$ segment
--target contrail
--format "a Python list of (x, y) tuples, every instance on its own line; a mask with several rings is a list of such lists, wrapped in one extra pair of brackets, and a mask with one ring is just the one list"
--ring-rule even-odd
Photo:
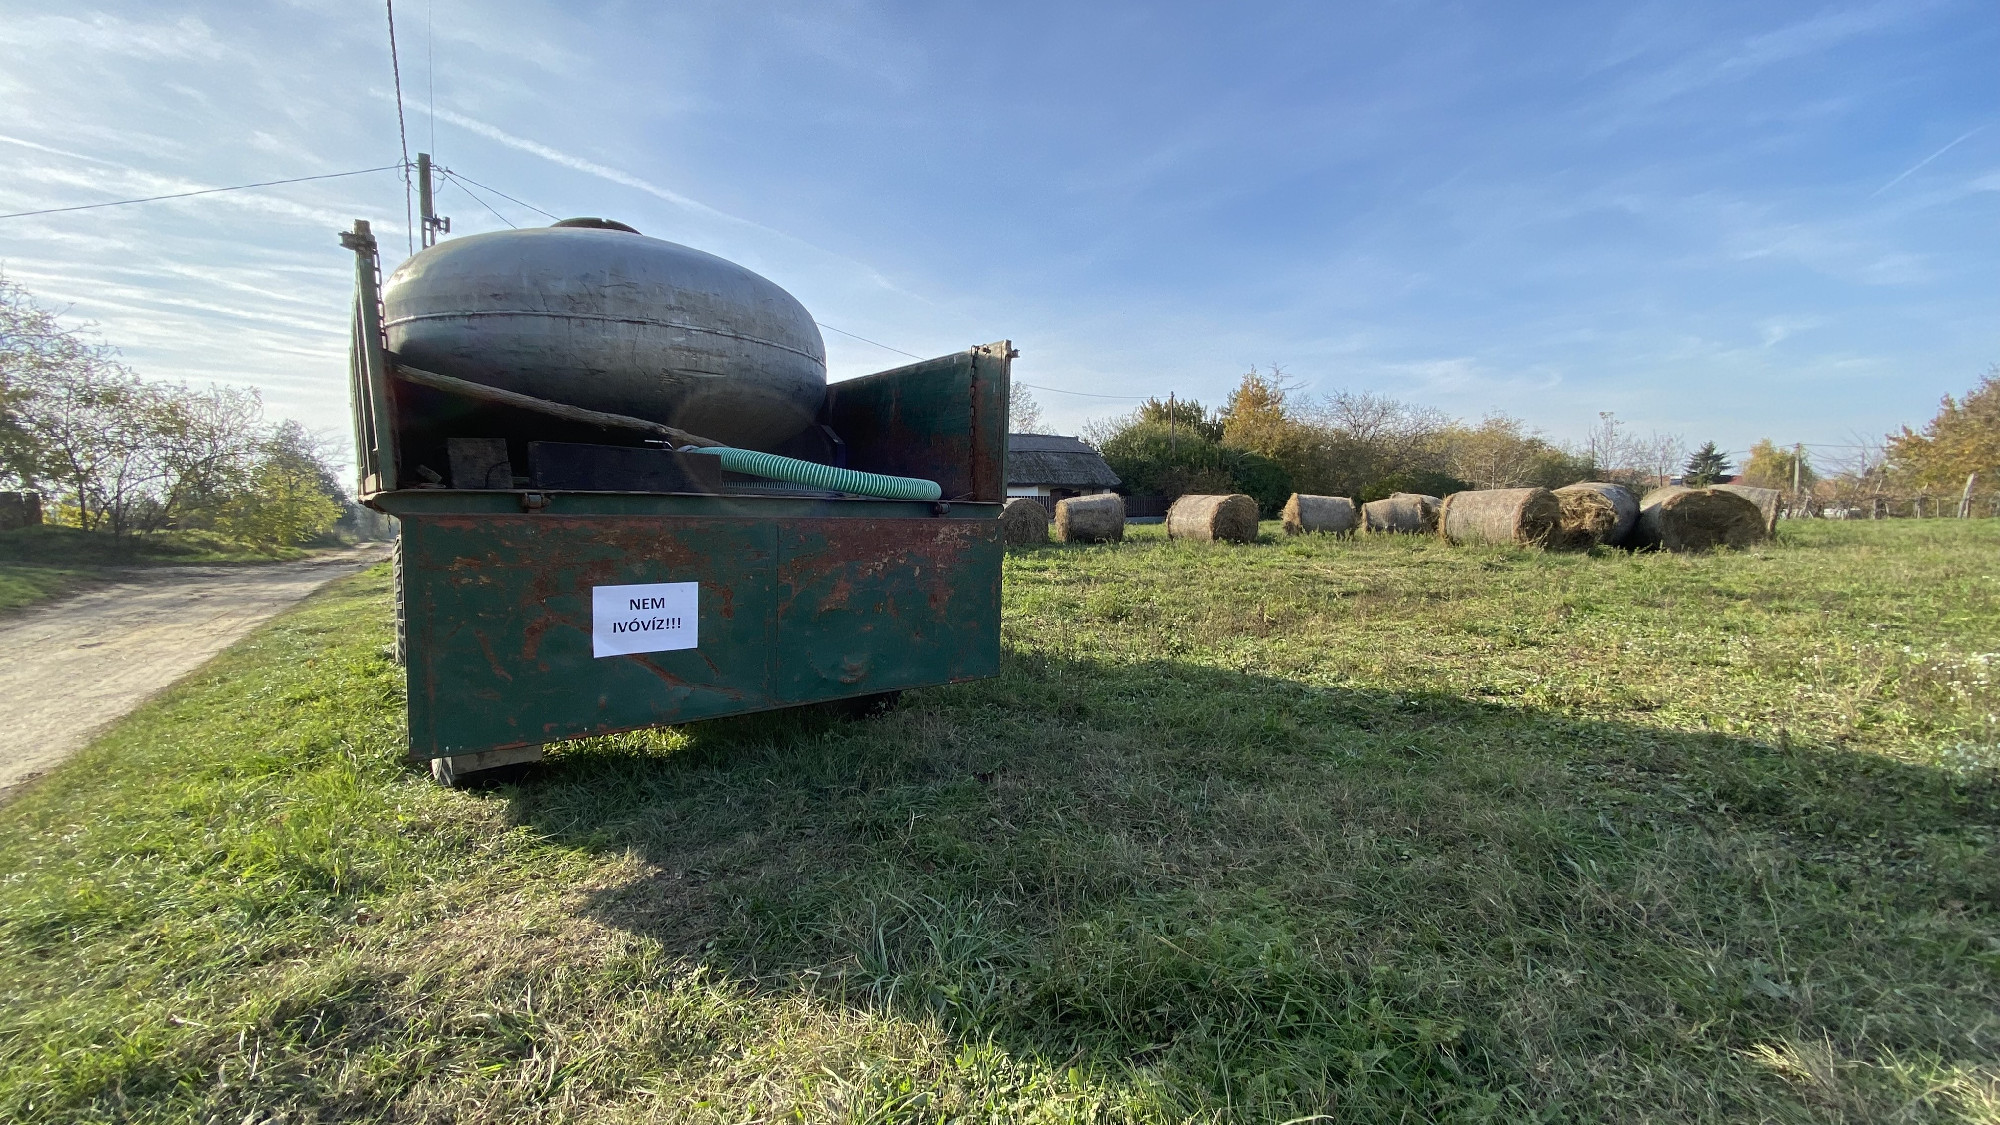
[(698, 201), (625, 172), (566, 153), (535, 141), (513, 135), (486, 123), (443, 108), (437, 108), (435, 116), (499, 143), (543, 158), (557, 164), (645, 192), (680, 207), (714, 218), (778, 234), (782, 233), (749, 220), (723, 212)]
[(493, 141), (542, 158), (556, 164), (638, 190), (695, 213), (758, 231), (802, 247), (861, 271), (871, 281), (885, 289), (906, 296), (917, 297), (892, 282), (872, 266), (824, 248), (793, 235), (726, 212), (618, 169), (578, 157), (532, 140), (516, 136), (482, 121), (441, 107), (435, 110), (436, 116)]
[(1923, 168), (1959, 144), (1982, 130), (1985, 126), (1981, 125), (1961, 135), (1888, 182), (1869, 196), (1870, 199), (1880, 195)]
[(127, 166), (98, 158), (57, 148), (10, 136), (0, 134), (0, 141), (59, 156), (126, 170)]

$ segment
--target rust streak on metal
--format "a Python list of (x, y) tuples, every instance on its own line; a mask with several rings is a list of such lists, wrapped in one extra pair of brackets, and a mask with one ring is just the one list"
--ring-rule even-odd
[(473, 630), (481, 651), (485, 656), (491, 670), (496, 677), (511, 683), (514, 677), (507, 670), (493, 648), (489, 639), (484, 630)]

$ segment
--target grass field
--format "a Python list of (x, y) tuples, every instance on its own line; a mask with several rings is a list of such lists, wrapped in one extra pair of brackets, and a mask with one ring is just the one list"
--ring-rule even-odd
[(1121, 547), (1026, 549), (1007, 560), (1003, 674), (996, 680), (916, 693), (872, 723), (788, 713), (570, 745), (519, 786), (444, 792), (399, 763), (401, 691), (381, 570), (330, 588), (136, 716), (0, 812), (0, 1119), (11, 1121), (1752, 1121), (2000, 1121), (2000, 520), (1789, 526), (1773, 547), (1718, 557), (1544, 555), (1404, 540), (1167, 544), (1151, 529)]
[(136, 533), (124, 536), (53, 525), (0, 531), (0, 612), (48, 600), (126, 568), (171, 565), (202, 565), (273, 562), (302, 557), (306, 552), (296, 548), (259, 549), (203, 532)]

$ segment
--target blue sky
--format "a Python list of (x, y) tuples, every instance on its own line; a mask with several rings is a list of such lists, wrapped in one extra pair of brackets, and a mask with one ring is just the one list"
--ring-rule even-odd
[[(556, 214), (601, 214), (747, 264), (791, 290), (826, 324), (924, 356), (1009, 336), (1022, 351), (1017, 380), (1108, 397), (1176, 393), (1217, 403), (1248, 366), (1280, 364), (1309, 391), (1372, 390), (1473, 418), (1498, 409), (1571, 439), (1611, 409), (1634, 425), (1742, 449), (1761, 436), (1827, 447), (1923, 420), (2000, 358), (2000, 8), (1980, 2), (1856, 4), (882, 5), (550, 5), (400, 0), (399, 36), (409, 142), (473, 180)], [(371, 166), (400, 158), (382, 6), (300, 0), (287, 4), (0, 4), (0, 213)], [(371, 218), (396, 259), (405, 240), (402, 181), (382, 173), (257, 192), (0, 221), (0, 267), (48, 301), (95, 321), (143, 375), (258, 384), (274, 411), (339, 434), (345, 429), (345, 320), (351, 269), (333, 234), (355, 217)], [(1122, 400), (1036, 391), (1057, 430), (1130, 406)], [(898, 354), (827, 332), (835, 378), (896, 365)], [(440, 200), (459, 234), (500, 227), (503, 221), (454, 186)], [(506, 222), (545, 223), (535, 212), (487, 194)]]

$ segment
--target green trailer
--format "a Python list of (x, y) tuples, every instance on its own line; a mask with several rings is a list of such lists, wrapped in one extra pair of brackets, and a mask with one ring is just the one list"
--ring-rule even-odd
[(615, 470), (577, 486), (545, 487), (545, 477), (518, 474), (523, 448), (598, 451), (599, 457), (654, 462), (642, 421), (523, 400), (407, 368), (384, 344), (375, 243), (364, 222), (342, 240), (357, 256), (357, 284), (351, 371), (362, 504), (398, 518), (398, 643), (408, 674), (408, 753), (450, 784), (483, 770), (538, 759), (549, 742), (837, 700), (861, 706), (904, 690), (994, 676), (998, 671), (1005, 443), (1011, 349), (1005, 341), (827, 386), (821, 428), (851, 469), (938, 482), (938, 501), (878, 499), (710, 473), (627, 488)]

